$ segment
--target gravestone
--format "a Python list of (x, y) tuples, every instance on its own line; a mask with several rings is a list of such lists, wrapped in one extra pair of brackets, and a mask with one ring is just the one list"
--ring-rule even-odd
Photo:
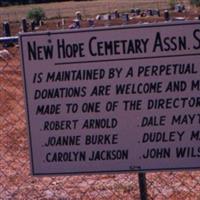
[(31, 20), (31, 31), (34, 31), (35, 30), (35, 26), (36, 26), (34, 19), (32, 22)]
[(129, 19), (129, 14), (127, 13), (123, 13), (122, 17), (124, 21), (124, 23), (128, 23)]
[(86, 20), (88, 21), (88, 27), (94, 27), (94, 19), (90, 18)]
[(28, 26), (27, 21), (24, 17), (21, 22), (21, 26), (22, 32), (28, 32)]
[(97, 15), (96, 18), (96, 20), (101, 20), (102, 18), (102, 16), (101, 15)]
[(82, 16), (80, 11), (75, 12), (75, 15), (76, 19), (81, 20), (82, 20)]
[(4, 36), (6, 37), (11, 36), (10, 26), (9, 22), (3, 22), (3, 36)]
[(170, 15), (168, 10), (165, 10), (164, 13), (164, 17), (165, 21), (169, 21), (170, 19)]
[(154, 15), (157, 15), (158, 17), (162, 16), (160, 14), (160, 10), (159, 9), (155, 9), (154, 11)]
[(111, 20), (111, 16), (110, 12), (107, 16), (107, 20), (110, 21)]
[(149, 16), (153, 16), (153, 10), (151, 9), (147, 9), (147, 15)]
[(141, 9), (140, 8), (136, 8), (135, 11), (135, 13), (138, 17), (141, 13)]
[(117, 9), (114, 11), (114, 14), (115, 18), (119, 18), (120, 16), (120, 15)]
[(175, 5), (175, 11), (181, 13), (185, 10), (185, 8), (184, 4), (179, 4), (181, 3)]
[(63, 17), (61, 20), (61, 25), (63, 29), (65, 25), (65, 19)]

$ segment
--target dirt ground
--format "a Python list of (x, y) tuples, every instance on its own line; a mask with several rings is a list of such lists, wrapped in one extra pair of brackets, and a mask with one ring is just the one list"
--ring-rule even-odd
[[(72, 200), (140, 200), (139, 194), (138, 175), (136, 173), (93, 175), (48, 177), (34, 177), (30, 175), (30, 162), (28, 146), (28, 136), (26, 124), (24, 105), (24, 99), (22, 77), (19, 56), (19, 50), (16, 46), (8, 49), (12, 55), (12, 58), (6, 61), (0, 61), (0, 151), (0, 199), (5, 200)], [(200, 200), (200, 171), (183, 171), (181, 172), (171, 172), (147, 173), (146, 177), (148, 197), (151, 200)]]

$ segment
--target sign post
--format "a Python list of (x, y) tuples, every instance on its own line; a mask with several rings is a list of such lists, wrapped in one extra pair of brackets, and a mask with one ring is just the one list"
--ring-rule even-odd
[(138, 175), (139, 183), (140, 195), (140, 199), (143, 200), (147, 200), (148, 199), (147, 196), (147, 189), (146, 180), (146, 176), (144, 172), (139, 172)]
[(29, 131), (32, 172), (35, 175), (118, 172), (137, 171), (137, 172), (178, 169), (198, 169), (200, 165), (199, 159), (200, 153), (199, 141), (200, 137), (199, 125), (200, 121), (200, 98), (199, 94), (200, 86), (200, 22), (170, 23), (89, 29), (74, 30), (54, 32), (24, 33), (20, 35), (21, 54), (23, 70), (25, 93), (28, 127)]

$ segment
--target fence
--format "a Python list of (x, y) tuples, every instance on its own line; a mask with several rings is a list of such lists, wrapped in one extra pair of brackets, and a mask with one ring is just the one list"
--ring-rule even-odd
[[(5, 200), (34, 200), (38, 199), (61, 200), (134, 200), (140, 199), (138, 177), (137, 173), (112, 174), (92, 175), (48, 177), (34, 177), (30, 175), (30, 165), (28, 145), (28, 136), (26, 126), (23, 91), (22, 78), (19, 56), (19, 49), (16, 47), (7, 48), (13, 56), (7, 60), (0, 59), (0, 199)], [(182, 171), (180, 172), (170, 172), (148, 173), (146, 175), (148, 199), (165, 200), (163, 199), (180, 200), (196, 200), (200, 199), (200, 171)]]

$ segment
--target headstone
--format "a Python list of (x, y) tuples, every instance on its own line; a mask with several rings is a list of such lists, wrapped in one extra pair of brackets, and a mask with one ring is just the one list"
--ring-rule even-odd
[(176, 12), (180, 12), (180, 13), (184, 11), (185, 9), (185, 8), (184, 4), (179, 4), (181, 3), (175, 5), (175, 10)]
[(135, 14), (135, 9), (133, 7), (130, 11), (130, 13)]
[(110, 22), (111, 18), (111, 16), (110, 12), (107, 16), (107, 18)]
[(34, 31), (35, 29), (35, 25), (36, 25), (34, 20), (32, 21), (31, 22), (31, 31)]
[(80, 12), (81, 11), (77, 11), (75, 14), (76, 19), (78, 20), (82, 20), (82, 16)]
[(111, 21), (112, 17), (110, 13), (102, 15), (102, 20), (104, 20), (104, 26), (110, 26), (111, 25)]
[(176, 4), (175, 7), (175, 11), (178, 12), (182, 12), (181, 4)]
[(33, 21), (35, 20), (31, 21), (31, 31), (35, 31), (35, 21)]
[(11, 34), (9, 22), (3, 22), (3, 36), (8, 37), (6, 36), (11, 36)]
[(153, 10), (152, 9), (148, 9), (147, 12), (148, 17), (149, 16), (153, 16)]
[(126, 24), (129, 20), (129, 14), (127, 13), (123, 13), (123, 14), (122, 16), (124, 21)]
[(28, 32), (28, 28), (27, 21), (24, 17), (24, 19), (22, 19), (21, 24), (22, 32)]
[(170, 15), (168, 10), (165, 10), (164, 13), (164, 17), (165, 21), (169, 21), (170, 19)]
[(63, 17), (61, 20), (61, 25), (63, 29), (65, 25), (65, 19)]
[(162, 16), (160, 14), (160, 10), (159, 9), (155, 9), (154, 11), (156, 16), (157, 15), (158, 17)]
[(39, 26), (43, 26), (44, 24), (43, 20), (40, 20), (39, 22)]
[(90, 18), (86, 21), (88, 21), (88, 27), (94, 27), (94, 19)]
[(60, 28), (61, 27), (61, 23), (60, 19), (57, 23), (57, 28)]
[(114, 14), (115, 18), (119, 18), (120, 16), (120, 15), (117, 9), (114, 11)]
[(97, 15), (96, 18), (96, 20), (101, 20), (102, 18), (102, 16), (101, 15)]
[(141, 13), (141, 9), (137, 8), (135, 9), (135, 13), (138, 17)]
[(74, 28), (80, 28), (81, 27), (80, 22), (80, 20), (76, 19), (72, 22), (74, 22)]
[(142, 17), (146, 17), (146, 15), (147, 15), (145, 11), (141, 11), (143, 12), (140, 12), (140, 16)]
[(79, 29), (81, 27), (80, 22), (78, 19), (74, 19), (72, 24), (71, 24), (67, 27), (70, 29)]

